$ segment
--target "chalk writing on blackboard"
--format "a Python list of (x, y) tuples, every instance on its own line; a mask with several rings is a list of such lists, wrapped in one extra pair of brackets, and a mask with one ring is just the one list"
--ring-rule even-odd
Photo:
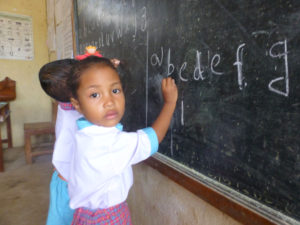
[[(269, 56), (273, 58), (284, 58), (285, 71), (285, 75), (271, 80), (267, 86), (269, 90), (275, 93), (283, 96), (288, 97), (289, 93), (289, 83), (288, 62), (287, 41), (285, 40), (273, 44), (269, 51)], [(238, 86), (240, 90), (244, 89), (247, 85), (242, 69), (243, 65), (243, 52), (245, 45), (244, 43), (239, 45), (236, 52), (236, 61), (232, 64), (237, 67), (237, 80)], [(197, 80), (205, 80), (206, 78), (201, 59), (202, 52), (197, 50), (196, 52), (195, 67), (192, 79)], [(224, 75), (224, 72), (216, 71), (217, 66), (220, 64), (221, 59), (220, 54), (216, 54), (211, 58), (209, 67), (211, 73), (215, 75)], [(151, 65), (161, 67), (164, 59), (164, 49), (165, 48), (161, 47), (160, 57), (157, 53), (152, 54), (151, 58)], [(171, 50), (169, 47), (167, 54), (167, 71), (166, 76), (171, 75), (174, 71), (175, 66), (171, 62)], [(189, 81), (188, 77), (185, 77), (182, 75), (187, 65), (187, 62), (183, 62), (179, 68), (178, 75), (180, 80), (184, 82)], [(285, 84), (285, 91), (279, 90), (272, 86), (275, 82), (283, 81)], [(275, 50), (280, 45), (284, 45), (284, 52), (280, 53), (276, 53)], [(207, 54), (209, 58), (210, 53), (208, 50)]]
[[(278, 77), (271, 80), (267, 86), (269, 90), (277, 94), (287, 97), (289, 96), (289, 81), (288, 64), (288, 60), (287, 41), (285, 40), (273, 44), (269, 51), (269, 56), (273, 58), (284, 58), (285, 70), (284, 76)], [(245, 43), (238, 45), (236, 53), (236, 62), (233, 63), (237, 70), (237, 79), (238, 87), (240, 90), (244, 89), (247, 85), (246, 79), (243, 73), (243, 54), (245, 47)], [(117, 40), (121, 41), (122, 35), (122, 29), (118, 29), (118, 32), (105, 33), (105, 35), (102, 31), (99, 40), (93, 43), (97, 46), (104, 47), (108, 47)], [(194, 73), (192, 78), (197, 81), (206, 79), (205, 72), (201, 60), (202, 52), (198, 50), (196, 52)], [(221, 62), (221, 58), (220, 54), (216, 54), (210, 59), (210, 64), (209, 68), (211, 73), (217, 75), (224, 75), (224, 72), (220, 71), (217, 71), (217, 67)], [(161, 67), (164, 59), (164, 49), (165, 48), (161, 47), (161, 52), (152, 54), (150, 58), (151, 65)], [(175, 66), (171, 62), (171, 50), (170, 47), (167, 51), (167, 71), (166, 76), (170, 75), (174, 72)], [(187, 62), (183, 62), (179, 68), (178, 74), (180, 81), (186, 82), (189, 80), (188, 77), (183, 76), (184, 71), (187, 65)], [(285, 90), (280, 90), (272, 85), (278, 82), (285, 82)], [(284, 45), (284, 52), (280, 53), (276, 53), (275, 50), (280, 45)], [(142, 28), (141, 26), (141, 31), (145, 31), (147, 22), (145, 18)], [(136, 36), (136, 31), (137, 27), (136, 22), (134, 26), (135, 30), (132, 41), (134, 41)], [(144, 13), (143, 17), (146, 17), (146, 7), (143, 7)], [(210, 51), (207, 51), (208, 59), (210, 56)]]
[[(288, 62), (288, 57), (287, 46), (287, 42), (286, 40), (275, 43), (274, 46), (273, 44), (269, 51), (270, 56), (274, 58), (284, 58), (285, 70), (285, 76), (276, 78), (271, 81), (268, 86), (270, 91), (272, 91), (278, 94), (288, 97), (289, 93), (289, 81)], [(273, 87), (272, 84), (283, 80), (285, 83), (285, 91), (281, 91)], [(281, 45), (285, 46), (284, 47), (284, 52), (282, 53), (275, 53), (275, 51), (274, 49)]]

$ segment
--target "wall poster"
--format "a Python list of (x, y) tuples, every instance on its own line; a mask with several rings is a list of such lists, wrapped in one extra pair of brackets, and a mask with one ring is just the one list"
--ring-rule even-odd
[(33, 35), (32, 22), (32, 18), (29, 16), (13, 14), (5, 12), (0, 12), (0, 58), (5, 59), (31, 60), (32, 60), (34, 56)]

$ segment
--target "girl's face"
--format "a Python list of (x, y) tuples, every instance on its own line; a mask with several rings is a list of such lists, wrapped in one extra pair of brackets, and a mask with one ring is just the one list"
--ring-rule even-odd
[(85, 71), (82, 75), (80, 79), (80, 83), (79, 87), (77, 91), (78, 100), (71, 98), (71, 101), (77, 111), (84, 115), (87, 120), (94, 124), (106, 127), (112, 127), (117, 125), (123, 117), (125, 109), (125, 99), (123, 91), (121, 82), (118, 75), (116, 71), (111, 68), (107, 66), (98, 67), (94, 65), (93, 67)]

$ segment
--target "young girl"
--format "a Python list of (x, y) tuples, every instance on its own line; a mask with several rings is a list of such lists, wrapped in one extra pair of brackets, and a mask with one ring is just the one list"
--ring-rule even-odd
[(107, 58), (89, 57), (77, 63), (72, 75), (68, 80), (72, 93), (71, 102), (78, 112), (84, 115), (84, 118), (80, 118), (77, 122), (78, 130), (75, 136), (76, 142), (76, 146), (71, 163), (71, 167), (68, 185), (70, 198), (70, 207), (76, 209), (72, 224), (131, 224), (130, 214), (126, 201), (129, 190), (133, 182), (133, 178), (131, 165), (135, 164), (149, 157), (158, 150), (158, 145), (163, 139), (168, 129), (176, 104), (178, 93), (177, 88), (173, 79), (167, 78), (162, 81), (162, 90), (165, 102), (161, 111), (158, 117), (151, 127), (146, 128), (133, 132), (123, 132), (121, 123), (119, 123), (123, 116), (125, 109), (125, 99), (120, 78), (113, 64)]
[[(61, 60), (57, 60), (46, 64), (39, 70), (39, 77), (42, 88), (52, 98), (59, 102), (56, 121), (55, 132), (56, 138), (52, 160), (55, 169), (50, 184), (50, 197), (48, 215), (46, 225), (69, 225), (72, 221), (74, 210), (69, 207), (69, 197), (67, 187), (67, 181), (69, 177), (70, 164), (70, 160), (72, 157), (75, 141), (74, 136), (77, 129), (76, 120), (83, 115), (77, 112), (69, 101), (70, 99), (70, 92), (67, 85), (67, 79), (70, 75), (74, 66), (77, 62), (77, 60), (71, 59), (65, 59)], [(97, 52), (95, 47), (91, 46), (87, 46), (85, 54), (76, 56), (76, 59), (83, 59), (91, 55), (95, 55), (99, 57), (103, 56)], [(120, 60), (112, 59), (114, 66), (118, 66)]]

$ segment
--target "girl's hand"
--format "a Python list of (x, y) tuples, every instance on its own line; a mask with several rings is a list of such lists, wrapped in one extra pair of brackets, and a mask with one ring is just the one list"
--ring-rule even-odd
[(166, 78), (165, 77), (162, 81), (161, 88), (162, 86), (162, 92), (165, 104), (166, 103), (174, 103), (176, 104), (178, 96), (178, 92), (177, 87), (174, 80), (170, 77)]

